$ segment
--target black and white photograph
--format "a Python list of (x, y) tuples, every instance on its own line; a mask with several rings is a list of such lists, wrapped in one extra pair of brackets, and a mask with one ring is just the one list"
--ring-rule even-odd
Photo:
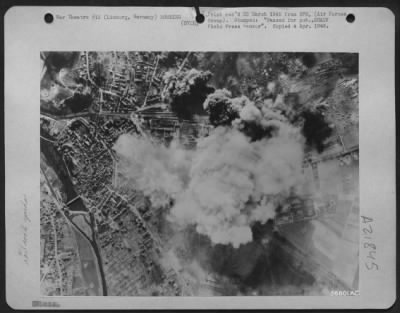
[(5, 235), (6, 304), (14, 310), (235, 310), (388, 309), (396, 302), (396, 124), (395, 37), (396, 33), (395, 14), (389, 8), (377, 7), (201, 7), (107, 6), (91, 4), (87, 6), (18, 6), (8, 9), (4, 18)]
[(47, 296), (328, 296), (335, 290), (358, 296), (360, 227), (359, 190), (359, 140), (359, 53), (300, 52), (132, 51), (40, 51), (40, 161), (40, 295)]

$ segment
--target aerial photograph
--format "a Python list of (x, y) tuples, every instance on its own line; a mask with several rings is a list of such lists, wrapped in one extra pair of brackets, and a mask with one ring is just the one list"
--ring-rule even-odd
[(40, 57), (40, 294), (44, 296), (328, 296), (335, 292), (353, 292), (359, 290), (359, 55), (355, 53), (174, 51), (41, 51)]

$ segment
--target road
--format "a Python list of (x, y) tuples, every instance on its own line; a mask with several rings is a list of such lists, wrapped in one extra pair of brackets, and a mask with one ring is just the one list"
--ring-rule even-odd
[(90, 214), (91, 223), (90, 225), (92, 229), (93, 238), (92, 239), (87, 236), (84, 231), (83, 231), (73, 222), (71, 218), (65, 214), (63, 208), (67, 206), (58, 198), (56, 193), (51, 184), (44, 170), (41, 165), (41, 171), (45, 179), (47, 185), (52, 195), (54, 201), (56, 205), (56, 209), (60, 212), (67, 222), (71, 228), (80, 233), (87, 241), (91, 248), (93, 253), (96, 258), (98, 266), (98, 275), (100, 278), (99, 283), (101, 280), (101, 287), (103, 296), (107, 296), (107, 288), (104, 271), (102, 264), (100, 252), (95, 239), (95, 234), (92, 223), (95, 221), (91, 213)]

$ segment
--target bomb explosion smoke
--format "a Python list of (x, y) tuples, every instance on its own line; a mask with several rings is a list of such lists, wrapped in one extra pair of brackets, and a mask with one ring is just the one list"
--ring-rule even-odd
[(186, 189), (177, 199), (171, 210), (171, 217), (179, 223), (186, 225), (195, 224), (197, 232), (207, 235), (215, 243), (231, 244), (235, 247), (252, 240), (250, 225), (256, 221), (266, 222), (269, 218), (273, 218), (276, 204), (276, 196), (288, 193), (295, 184), (299, 176), (302, 157), (301, 145), (291, 138), (281, 134), (268, 140), (263, 140), (252, 143), (247, 137), (237, 130), (224, 128), (217, 128), (214, 133), (201, 142), (195, 155), (189, 175), (190, 179)]
[[(264, 107), (260, 108), (244, 96), (232, 101), (233, 108), (237, 113), (238, 118), (234, 119), (231, 126), (217, 126), (208, 137), (200, 139), (195, 151), (184, 149), (175, 141), (169, 147), (154, 144), (144, 139), (130, 135), (121, 136), (114, 147), (121, 159), (121, 173), (132, 182), (134, 188), (140, 190), (150, 198), (153, 206), (166, 206), (172, 201), (168, 219), (182, 226), (195, 225), (197, 232), (208, 236), (214, 244), (231, 244), (236, 247), (252, 240), (251, 225), (257, 221), (263, 223), (274, 217), (276, 208), (301, 180), (301, 168), (303, 157), (303, 138), (298, 130), (285, 121), (284, 117)], [(262, 139), (254, 140), (246, 134), (251, 128), (261, 130), (264, 135)]]

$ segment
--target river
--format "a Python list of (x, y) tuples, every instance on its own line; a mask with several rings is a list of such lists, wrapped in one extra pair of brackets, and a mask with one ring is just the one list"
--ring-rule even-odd
[[(93, 294), (107, 296), (107, 290), (104, 272), (101, 259), (100, 251), (95, 240), (94, 219), (91, 213), (87, 213), (90, 215), (90, 225), (92, 233), (92, 238), (88, 237), (69, 216), (65, 215), (72, 225), (74, 230), (82, 265), (82, 273), (85, 280)], [(78, 195), (75, 190), (62, 157), (53, 144), (41, 138), (41, 153), (43, 153), (49, 166), (53, 169), (62, 185), (62, 191), (66, 196), (68, 202), (77, 197)], [(73, 206), (76, 211), (88, 212), (81, 198), (79, 198), (73, 202)]]

